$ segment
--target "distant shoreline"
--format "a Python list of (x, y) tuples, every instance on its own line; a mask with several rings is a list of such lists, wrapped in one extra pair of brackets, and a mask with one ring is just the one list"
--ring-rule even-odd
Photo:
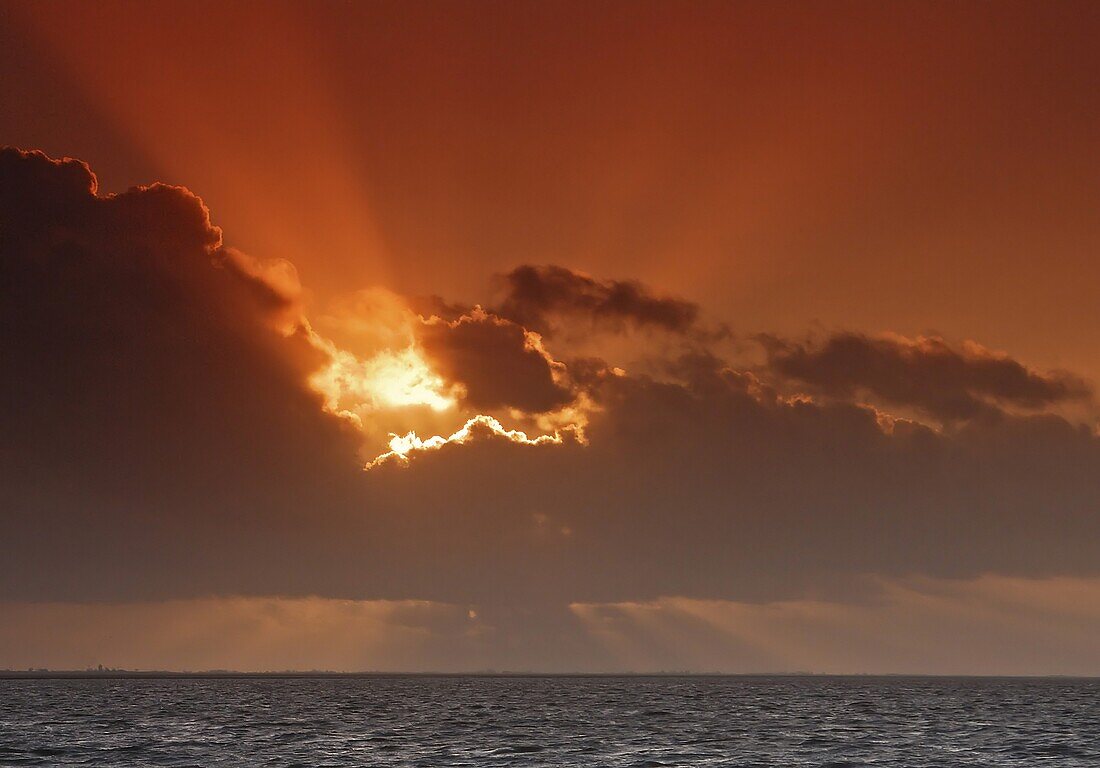
[(834, 679), (931, 679), (990, 680), (1100, 680), (1100, 676), (1088, 675), (963, 675), (896, 673), (876, 673), (822, 674), (806, 672), (783, 673), (779, 672), (744, 673), (696, 672), (651, 672), (647, 673), (619, 672), (595, 673), (573, 672), (556, 673), (550, 672), (359, 672), (295, 671), (271, 672), (205, 671), (194, 672), (174, 671), (97, 670), (0, 670), (0, 680), (195, 679), (343, 679), (446, 678), (647, 678), (733, 678), (756, 679), (779, 678)]

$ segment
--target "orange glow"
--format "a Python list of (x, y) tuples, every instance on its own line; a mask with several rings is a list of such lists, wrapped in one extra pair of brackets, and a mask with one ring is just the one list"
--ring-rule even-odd
[[(311, 343), (326, 356), (328, 363), (311, 377), (308, 384), (324, 398), (324, 409), (354, 424), (371, 444), (380, 431), (389, 429), (388, 450), (367, 463), (366, 470), (392, 459), (406, 464), (412, 453), (434, 450), (448, 444), (462, 445), (483, 434), (525, 445), (562, 444), (564, 432), (581, 445), (586, 443), (584, 430), (596, 405), (581, 391), (575, 401), (549, 413), (530, 414), (516, 408), (497, 415), (465, 411), (465, 424), (445, 438), (441, 433), (422, 439), (416, 431), (441, 428), (424, 422), (424, 413), (400, 413), (401, 409), (427, 408), (438, 414), (462, 409), (467, 389), (438, 372), (417, 337), (418, 327), (439, 324), (455, 325), (437, 317), (424, 318), (411, 310), (400, 296), (378, 287), (356, 292), (333, 303), (332, 311), (318, 319), (328, 335), (319, 334), (305, 318), (300, 321)], [(566, 377), (564, 365), (553, 360), (538, 334), (524, 330), (524, 346), (547, 359), (556, 381)], [(544, 434), (531, 436), (520, 430), (506, 428), (497, 417), (502, 415), (532, 424)], [(480, 306), (455, 323), (487, 317)]]
[(456, 387), (447, 385), (430, 367), (415, 344), (396, 350), (385, 349), (365, 359), (338, 347), (332, 342), (311, 331), (311, 341), (330, 356), (329, 364), (310, 378), (311, 387), (326, 397), (325, 409), (362, 426), (363, 419), (368, 413), (384, 408), (398, 408), (425, 405), (435, 411), (443, 411), (456, 407)]
[[(899, 578), (868, 578), (866, 584), (878, 597), (871, 601), (844, 601), (810, 598), (760, 603), (667, 596), (648, 601), (570, 604), (570, 611), (609, 654), (628, 669), (661, 669), (675, 663), (695, 668), (740, 671), (755, 669), (813, 670), (828, 674), (905, 669), (914, 672), (944, 674), (995, 674), (1005, 668), (1039, 670), (1044, 660), (1058, 659), (1062, 675), (1095, 663), (1095, 625), (1100, 619), (1100, 579), (1089, 577), (1022, 578), (988, 574), (970, 579)], [(675, 661), (666, 649), (674, 649)]]
[[(1013, 4), (994, 25), (981, 4), (952, 4), (937, 11), (863, 2), (849, 17), (820, 4), (573, 3), (568, 12), (546, 14), (535, 4), (510, 4), (495, 14), (441, 13), (431, 4), (401, 4), (402, 24), (386, 4), (92, 4), (14, 3), (5, 21), (35, 42), (22, 61), (4, 137), (92, 160), (110, 191), (153, 178), (186, 185), (206, 199), (236, 248), (295, 263), (319, 305), (357, 285), (384, 284), (407, 295), (441, 294), (468, 303), (482, 295), (484, 276), (524, 262), (560, 262), (596, 275), (632, 277), (698, 302), (735, 327), (798, 335), (808, 324), (917, 333), (937, 327), (1008, 349), (1042, 367), (1066, 368), (1100, 379), (1094, 288), (1099, 278), (1096, 175), (1081, 160), (1094, 157), (1095, 4)], [(18, 115), (53, 115), (66, 98), (78, 106), (18, 131)], [(1015, 297), (1015, 286), (1028, 287), (1026, 306)]]
[[(587, 393), (582, 391), (577, 396), (575, 402), (566, 405), (556, 411), (548, 413), (534, 415), (534, 421), (539, 429), (547, 433), (565, 430), (570, 430), (577, 442), (583, 445), (587, 444), (585, 429), (589, 422), (589, 415), (600, 409)], [(513, 411), (511, 415), (515, 418), (522, 418), (522, 413)]]

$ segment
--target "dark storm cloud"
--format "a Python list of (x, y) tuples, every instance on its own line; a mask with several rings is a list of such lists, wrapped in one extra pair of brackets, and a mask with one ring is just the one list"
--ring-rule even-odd
[[(594, 359), (569, 361), (569, 384), (516, 324), (482, 313), (462, 322), (425, 324), (425, 353), (480, 402), (538, 411), (582, 391), (592, 401), (587, 443), (520, 445), (482, 429), (470, 442), (420, 453), (404, 468), (394, 461), (362, 473), (357, 444), (302, 383), (319, 361), (300, 337), (281, 335), (286, 297), (222, 246), (199, 201), (183, 189), (158, 187), (97, 199), (86, 167), (8, 152), (0, 157), (2, 317), (5, 341), (0, 384), (4, 557), (0, 559), (0, 599), (115, 600), (232, 594), (303, 595), (365, 599), (428, 599), (472, 606), (505, 637), (552, 639), (574, 602), (650, 600), (664, 595), (741, 600), (803, 596), (815, 590), (859, 598), (851, 581), (865, 574), (930, 576), (1096, 574), (1100, 556), (1100, 442), (1094, 430), (1046, 413), (1021, 417), (993, 409), (939, 431), (836, 398), (809, 401), (704, 351), (670, 360), (661, 379), (629, 374)], [(1059, 402), (1059, 392), (1034, 383), (994, 384), (972, 372), (974, 354), (955, 352), (966, 360), (964, 383), (946, 379), (948, 389), (1018, 405)]]
[(470, 408), (490, 410), (504, 408), (513, 408), (532, 413), (552, 411), (573, 400), (575, 394), (558, 380), (565, 376), (565, 366), (556, 362), (542, 349), (537, 338), (530, 336), (521, 325), (485, 313), (476, 311), (451, 322), (437, 319), (425, 322), (417, 330), (418, 339), (439, 372), (448, 382), (460, 384), (465, 389), (463, 400)]
[[(838, 588), (858, 574), (904, 575), (917, 573), (956, 578), (992, 572), (1031, 576), (1096, 572), (1100, 538), (1100, 440), (1093, 431), (1050, 415), (1021, 417), (995, 413), (948, 434), (851, 404), (785, 400), (746, 374), (694, 360), (693, 381), (663, 381), (613, 374), (587, 377), (599, 407), (588, 428), (589, 445), (524, 447), (497, 438), (417, 456), (406, 470), (392, 465), (372, 476), (371, 493), (408, 512), (387, 519), (406, 530), (382, 538), (420, 542), (414, 550), (393, 550), (390, 568), (410, 567), (413, 592), (445, 601), (480, 593), (480, 601), (509, 601), (570, 595), (572, 600), (634, 600), (672, 594), (725, 599), (768, 599)], [(486, 585), (486, 570), (503, 579)], [(553, 523), (540, 526), (537, 515), (547, 515)]]
[(995, 354), (975, 344), (953, 347), (939, 337), (923, 337), (913, 340), (897, 337), (873, 337), (856, 333), (836, 333), (819, 345), (797, 343), (770, 337), (763, 337), (771, 369), (782, 376), (794, 379), (828, 395), (847, 398), (868, 393), (889, 404), (915, 407), (936, 418), (952, 420), (970, 418), (988, 410), (994, 403), (1028, 409), (1038, 409), (1070, 400), (1088, 398), (1090, 391), (1086, 383), (1071, 375), (1059, 372), (1045, 373), (1038, 372), (1007, 356)]
[(673, 333), (684, 334), (694, 329), (699, 313), (697, 305), (683, 300), (655, 295), (637, 281), (601, 280), (564, 267), (551, 265), (541, 266), (523, 265), (500, 277), (506, 294), (494, 312), (533, 330), (548, 334), (555, 326), (555, 318), (577, 318), (618, 331), (628, 328), (659, 328)]
[(155, 186), (97, 198), (95, 178), (83, 163), (8, 150), (0, 152), (0, 319), (4, 336), (0, 383), (4, 427), (0, 434), (4, 534), (31, 558), (52, 551), (48, 567), (21, 568), (18, 558), (4, 558), (0, 578), (6, 590), (81, 590), (79, 561), (97, 562), (95, 582), (124, 591), (143, 581), (150, 589), (198, 568), (195, 561), (210, 557), (234, 569), (232, 546), (274, 534), (307, 498), (325, 504), (334, 478), (354, 470), (355, 443), (336, 420), (321, 413), (318, 397), (304, 387), (304, 377), (322, 361), (300, 335), (285, 336), (278, 330), (290, 301), (280, 289), (263, 281), (241, 255), (225, 249), (200, 200), (182, 188)]

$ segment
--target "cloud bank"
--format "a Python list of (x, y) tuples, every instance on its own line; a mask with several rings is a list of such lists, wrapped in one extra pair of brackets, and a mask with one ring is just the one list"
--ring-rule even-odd
[[(526, 643), (561, 668), (685, 663), (743, 669), (816, 658), (805, 648), (788, 656), (722, 656), (745, 639), (733, 631), (707, 635), (702, 656), (637, 655), (638, 635), (674, 616), (674, 624), (765, 625), (776, 643), (788, 620), (812, 637), (833, 637), (822, 614), (859, 627), (869, 579), (892, 584), (973, 585), (960, 606), (993, 606), (998, 598), (984, 584), (1046, 584), (1068, 616), (1092, 594), (1071, 586), (1100, 576), (1100, 442), (1094, 425), (1059, 414), (1061, 406), (1093, 404), (1086, 384), (1069, 373), (1045, 372), (974, 343), (845, 332), (814, 343), (763, 335), (765, 363), (737, 359), (704, 328), (715, 328), (698, 307), (629, 281), (601, 280), (564, 267), (521, 267), (506, 277), (503, 300), (447, 311), (379, 290), (359, 292), (329, 310), (304, 306), (291, 266), (252, 259), (227, 247), (200, 200), (184, 188), (153, 185), (102, 198), (83, 163), (5, 149), (0, 155), (0, 306), (7, 341), (0, 362), (5, 429), (0, 434), (0, 475), (6, 495), (0, 518), (11, 545), (0, 563), (0, 599), (21, 644), (41, 617), (15, 605), (188, 602), (185, 611), (219, 610), (208, 596), (439, 606), (461, 635), (468, 610), (495, 629), (494, 642), (467, 657), (424, 655), (461, 665), (496, 658), (538, 668), (537, 659), (514, 652)], [(881, 631), (895, 617), (928, 609), (923, 588), (890, 594), (898, 607), (867, 620)], [(991, 637), (1005, 616), (973, 610)], [(1005, 652), (1004, 671), (1041, 667)], [(603, 645), (630, 624), (619, 657)], [(847, 670), (841, 650), (820, 665)], [(1091, 656), (1071, 654), (1074, 670), (1089, 667)], [(572, 640), (530, 645), (532, 636)], [(367, 610), (384, 627), (392, 614)], [(882, 656), (883, 668), (910, 655)], [(1067, 618), (1059, 637), (1076, 638)]]

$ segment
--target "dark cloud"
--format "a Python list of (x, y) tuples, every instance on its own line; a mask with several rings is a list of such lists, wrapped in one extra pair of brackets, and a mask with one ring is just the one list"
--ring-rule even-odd
[[(521, 447), (499, 437), (419, 455), (407, 469), (392, 465), (372, 474), (369, 493), (379, 506), (403, 510), (386, 518), (391, 527), (380, 540), (418, 543), (390, 549), (383, 571), (408, 573), (395, 588), (439, 600), (475, 599), (480, 603), (635, 600), (675, 594), (720, 599), (771, 599), (835, 589), (850, 596), (847, 583), (861, 573), (901, 576), (917, 573), (957, 579), (992, 572), (1020, 575), (1095, 574), (1100, 536), (1100, 440), (1093, 431), (1056, 417), (994, 414), (947, 435), (909, 421), (889, 419), (868, 407), (782, 398), (747, 374), (694, 361), (693, 381), (662, 381), (589, 369), (586, 383), (599, 408), (588, 427), (589, 445)], [(553, 524), (539, 525), (537, 515), (548, 515)]]
[[(846, 401), (843, 386), (834, 398), (803, 399), (708, 352), (668, 360), (660, 378), (625, 373), (595, 359), (569, 360), (569, 384), (517, 324), (482, 313), (455, 322), (433, 321), (422, 327), (425, 354), (478, 404), (538, 411), (565, 403), (580, 389), (592, 403), (586, 443), (523, 445), (484, 428), (470, 442), (421, 452), (406, 467), (391, 461), (363, 473), (356, 462), (357, 439), (345, 433), (303, 381), (320, 361), (299, 335), (283, 336), (287, 297), (223, 248), (198, 199), (184, 190), (160, 186), (97, 199), (86, 167), (10, 152), (0, 155), (0, 285), (5, 342), (0, 382), (4, 555), (0, 560), (0, 599), (123, 600), (237, 594), (436, 601), (473, 608), (505, 638), (549, 637), (568, 621), (568, 604), (645, 601), (667, 596), (748, 601), (828, 593), (861, 600), (854, 583), (868, 575), (956, 578), (991, 572), (1021, 577), (1098, 574), (1100, 551), (1100, 440), (1094, 430), (1044, 412), (1024, 416), (993, 409), (939, 431)], [(1020, 406), (1060, 402), (1059, 389), (1005, 372), (999, 362), (986, 374), (975, 351), (955, 351), (965, 373), (921, 378), (922, 386)], [(938, 402), (902, 393), (916, 405)]]
[(763, 337), (771, 369), (782, 376), (807, 384), (821, 393), (846, 398), (868, 394), (892, 405), (912, 406), (936, 418), (950, 420), (970, 418), (989, 410), (993, 403), (1035, 410), (1070, 400), (1088, 398), (1090, 388), (1081, 380), (1064, 372), (1040, 373), (1009, 357), (993, 353), (971, 342), (955, 348), (939, 337), (921, 337), (913, 340), (895, 336), (873, 337), (856, 333), (837, 333), (818, 345), (791, 342), (773, 337)]
[(565, 376), (565, 366), (551, 359), (541, 346), (538, 338), (530, 335), (516, 323), (476, 310), (452, 322), (436, 319), (424, 322), (418, 330), (418, 339), (440, 374), (450, 382), (460, 384), (465, 390), (464, 401), (470, 408), (487, 410), (513, 408), (532, 413), (552, 411), (573, 400), (574, 394), (562, 381)]
[(560, 318), (576, 318), (618, 331), (628, 328), (659, 328), (673, 333), (684, 334), (695, 329), (699, 312), (697, 305), (684, 300), (653, 295), (646, 287), (635, 281), (601, 280), (564, 267), (551, 265), (541, 266), (523, 265), (502, 276), (505, 296), (493, 312), (543, 334), (551, 332)]
[(136, 578), (152, 588), (172, 579), (171, 570), (207, 556), (235, 569), (233, 548), (284, 529), (305, 503), (331, 504), (335, 478), (354, 472), (356, 443), (336, 419), (322, 413), (319, 399), (303, 382), (322, 359), (300, 335), (283, 336), (288, 297), (258, 276), (241, 255), (225, 249), (200, 200), (182, 188), (158, 185), (104, 198), (94, 196), (95, 178), (84, 164), (69, 160), (56, 162), (40, 154), (0, 151), (0, 322), (4, 335), (0, 382), (4, 429), (0, 431), (4, 531), (29, 554), (51, 552), (47, 571), (5, 558), (0, 578), (9, 590), (32, 584), (79, 591), (80, 561), (100, 562), (95, 580), (124, 590)]

